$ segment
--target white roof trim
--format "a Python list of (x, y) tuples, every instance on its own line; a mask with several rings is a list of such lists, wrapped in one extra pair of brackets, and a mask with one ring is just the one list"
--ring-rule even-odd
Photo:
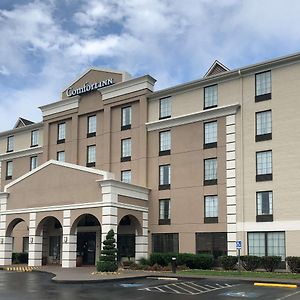
[(132, 79), (124, 82), (117, 83), (113, 85), (102, 88), (98, 91), (102, 94), (102, 100), (106, 100), (119, 96), (138, 91), (143, 89), (147, 89), (153, 92), (153, 88), (156, 81), (154, 78), (149, 75), (146, 75), (141, 77)]
[(66, 91), (69, 87), (73, 85), (77, 82), (88, 73), (93, 70), (102, 72), (106, 72), (120, 74), (122, 75), (122, 81), (130, 80), (131, 76), (128, 72), (115, 70), (107, 68), (102, 68), (92, 67), (88, 69), (75, 80), (66, 87), (62, 92), (62, 93), (66, 92)]
[(103, 176), (103, 179), (113, 179), (115, 174), (101, 170), (95, 169), (90, 168), (73, 164), (54, 160), (50, 160), (45, 163), (41, 165), (29, 172), (20, 177), (8, 184), (4, 186), (4, 192), (7, 192), (7, 189), (30, 176), (44, 168), (50, 165), (56, 165), (73, 169), (80, 171), (91, 173)]
[(78, 108), (79, 106), (79, 104), (80, 96), (76, 96), (72, 97), (45, 105), (44, 106), (40, 106), (39, 109), (41, 109), (43, 117), (62, 112), (72, 109)]
[(13, 129), (16, 129), (19, 122), (20, 122), (25, 126), (26, 126), (21, 117), (19, 117), (14, 126)]
[(230, 69), (220, 62), (221, 61), (215, 60), (211, 67), (210, 67), (204, 76), (204, 77), (208, 77), (207, 76), (212, 70), (216, 65), (219, 65), (226, 70), (223, 72), (227, 71), (230, 71)]
[(1, 154), (0, 157), (0, 162), (5, 160), (19, 158), (21, 157), (33, 155), (42, 153), (43, 151), (42, 145), (37, 147), (29, 148), (20, 150), (7, 153)]
[(176, 126), (197, 122), (220, 117), (228, 115), (235, 114), (239, 108), (241, 104), (233, 104), (231, 105), (214, 108), (193, 113), (183, 115), (167, 119), (160, 120), (151, 122), (145, 124), (147, 128), (147, 131), (152, 131), (164, 129)]

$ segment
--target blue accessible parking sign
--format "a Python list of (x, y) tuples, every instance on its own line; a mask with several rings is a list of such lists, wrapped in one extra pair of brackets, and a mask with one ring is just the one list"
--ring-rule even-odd
[(241, 240), (237, 240), (236, 243), (236, 249), (239, 250), (242, 248), (242, 241)]

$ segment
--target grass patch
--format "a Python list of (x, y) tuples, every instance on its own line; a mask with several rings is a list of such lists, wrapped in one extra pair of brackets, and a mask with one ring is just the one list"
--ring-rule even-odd
[(273, 272), (257, 272), (243, 271), (240, 273), (237, 271), (230, 271), (208, 270), (199, 270), (194, 269), (192, 270), (188, 270), (178, 271), (177, 273), (181, 275), (202, 276), (225, 276), (223, 277), (230, 276), (248, 278), (263, 278), (294, 279), (300, 279), (300, 274), (289, 273)]

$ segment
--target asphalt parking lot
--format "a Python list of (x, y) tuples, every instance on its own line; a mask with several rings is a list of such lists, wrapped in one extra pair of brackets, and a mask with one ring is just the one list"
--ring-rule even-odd
[(251, 283), (229, 280), (211, 280), (203, 279), (193, 280), (189, 279), (177, 280), (161, 280), (152, 278), (98, 283), (78, 284), (61, 284), (52, 282), (49, 274), (37, 272), (23, 273), (6, 272), (2, 271), (0, 274), (0, 299), (11, 300), (36, 300), (34, 299), (45, 300), (51, 299), (60, 300), (97, 300), (138, 299), (149, 300), (147, 299), (166, 300), (201, 299), (206, 300), (210, 299), (229, 300), (247, 299), (282, 300), (300, 300), (300, 288), (295, 289), (272, 287), (259, 287), (255, 286)]

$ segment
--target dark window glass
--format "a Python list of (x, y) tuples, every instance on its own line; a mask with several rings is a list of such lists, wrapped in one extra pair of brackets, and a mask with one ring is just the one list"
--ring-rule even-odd
[(179, 251), (179, 238), (178, 233), (161, 233), (159, 234), (152, 234), (152, 242), (153, 252), (168, 253), (178, 253)]

